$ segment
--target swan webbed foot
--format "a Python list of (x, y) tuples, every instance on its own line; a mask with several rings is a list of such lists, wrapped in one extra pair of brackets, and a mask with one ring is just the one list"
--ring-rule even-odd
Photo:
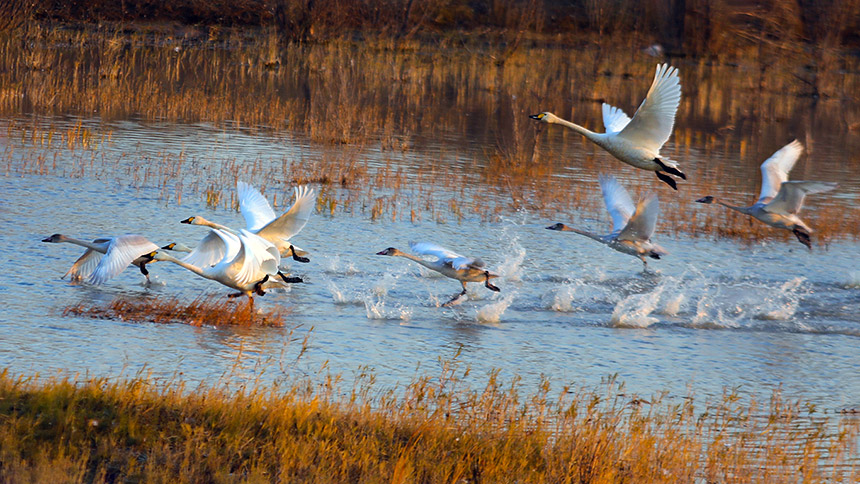
[(264, 278), (256, 283), (253, 288), (253, 293), (255, 293), (261, 296), (265, 296), (265, 292), (262, 288), (262, 285), (269, 279), (269, 275), (267, 274)]
[(293, 261), (294, 260), (298, 262), (305, 263), (309, 263), (310, 259), (306, 257), (298, 256), (293, 245), (290, 245), (290, 250)]
[(454, 296), (454, 297), (442, 305), (442, 307), (449, 307), (455, 305), (460, 304), (466, 295), (467, 291), (464, 286), (463, 291)]
[(485, 284), (485, 287), (495, 292), (500, 292), (500, 288), (492, 284), (487, 281)]
[(795, 227), (792, 231), (797, 238), (799, 242), (806, 246), (810, 251), (812, 251), (810, 234), (805, 230), (799, 227)]
[(670, 176), (663, 173), (659, 171), (655, 171), (656, 175), (660, 180), (669, 185), (672, 189), (677, 190), (677, 186), (675, 180), (670, 177)]
[(687, 180), (686, 175), (675, 167), (669, 166), (662, 162), (663, 161), (656, 157), (653, 161), (659, 165), (661, 169), (669, 174), (680, 177), (682, 179)]
[(289, 284), (296, 283), (302, 283), (304, 282), (302, 278), (301, 277), (293, 276), (287, 276), (283, 273), (279, 271), (278, 275), (284, 282)]

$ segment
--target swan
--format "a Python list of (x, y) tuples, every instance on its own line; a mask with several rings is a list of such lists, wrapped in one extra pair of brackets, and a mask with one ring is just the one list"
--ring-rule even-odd
[[(296, 200), (287, 212), (277, 217), (265, 197), (257, 190), (248, 184), (238, 180), (237, 188), (240, 210), (246, 222), (246, 229), (250, 232), (256, 234), (274, 244), (282, 256), (289, 256), (299, 262), (309, 262), (306, 252), (289, 243), (289, 239), (299, 233), (307, 223), (315, 205), (316, 195), (313, 189), (306, 186), (295, 187)], [(233, 229), (208, 220), (201, 216), (192, 216), (180, 222), (186, 224), (207, 226), (214, 229), (218, 229), (235, 233)]]
[(718, 200), (711, 195), (695, 200), (699, 203), (710, 204), (715, 202), (728, 208), (753, 217), (770, 226), (791, 231), (801, 243), (811, 250), (810, 235), (812, 231), (798, 216), (806, 195), (827, 192), (838, 187), (838, 183), (811, 181), (788, 181), (788, 175), (803, 151), (803, 146), (799, 141), (794, 140), (776, 152), (761, 164), (762, 182), (760, 197), (756, 203), (748, 207), (733, 206)]
[(140, 235), (131, 234), (114, 237), (97, 238), (90, 242), (70, 237), (60, 234), (54, 234), (41, 241), (49, 243), (69, 243), (87, 248), (83, 254), (62, 277), (70, 276), (71, 280), (76, 281), (87, 279), (89, 283), (99, 285), (116, 276), (130, 264), (137, 266), (149, 284), (149, 273), (145, 265), (150, 262), (146, 255), (159, 247)]
[[(217, 237), (221, 242), (220, 246), (211, 242), (198, 245), (191, 254), (183, 259), (178, 259), (163, 250), (153, 251), (147, 255), (151, 260), (172, 262), (205, 278), (213, 280), (240, 292), (231, 296), (246, 295), (253, 305), (253, 294), (264, 295), (263, 286), (272, 276), (285, 277), (279, 272), (280, 255), (276, 247), (268, 241), (244, 229), (240, 229), (236, 234), (225, 230), (213, 229), (207, 237)], [(222, 254), (220, 260), (212, 265), (196, 265), (188, 261), (196, 253), (211, 256), (205, 252), (214, 252)], [(223, 247), (223, 253), (219, 252)]]
[(668, 175), (674, 175), (686, 180), (686, 176), (678, 167), (677, 162), (661, 156), (659, 152), (672, 133), (675, 117), (681, 98), (681, 89), (677, 69), (665, 64), (658, 64), (655, 77), (645, 99), (631, 119), (619, 108), (603, 103), (602, 110), (605, 133), (596, 133), (546, 111), (529, 117), (545, 123), (563, 125), (583, 135), (621, 161), (638, 168), (655, 172), (660, 180), (677, 190), (676, 181)]
[(637, 257), (643, 262), (644, 266), (643, 270), (647, 270), (647, 257), (658, 259), (669, 253), (664, 249), (650, 240), (655, 230), (657, 220), (659, 213), (659, 202), (656, 195), (648, 194), (634, 206), (632, 199), (624, 187), (612, 176), (599, 175), (599, 180), (605, 204), (613, 220), (613, 232), (607, 235), (600, 235), (569, 227), (561, 222), (546, 228), (550, 230), (569, 231), (586, 236), (604, 244), (617, 251)]
[(466, 282), (484, 282), (485, 287), (499, 293), (499, 288), (490, 283), (490, 279), (500, 276), (485, 269), (485, 264), (482, 260), (463, 256), (429, 242), (410, 242), (410, 248), (415, 254), (434, 256), (437, 260), (429, 261), (415, 255), (403, 252), (395, 248), (391, 247), (377, 253), (377, 255), (396, 256), (408, 258), (426, 267), (443, 275), (461, 282), (463, 290), (442, 306), (453, 305), (456, 301), (466, 294)]

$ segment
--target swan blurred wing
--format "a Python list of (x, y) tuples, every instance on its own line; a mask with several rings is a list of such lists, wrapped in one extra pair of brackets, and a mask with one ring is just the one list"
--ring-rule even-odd
[(786, 214), (795, 214), (799, 213), (806, 195), (825, 192), (835, 189), (839, 185), (831, 182), (801, 181), (787, 181), (782, 183), (779, 191), (769, 204), (765, 205), (764, 210), (771, 213)]
[(458, 259), (470, 259), (466, 257), (444, 248), (436, 244), (428, 242), (410, 242), (409, 245), (413, 253), (420, 255), (427, 255), (435, 257), (441, 261), (448, 262)]
[(184, 262), (190, 264), (202, 269), (208, 268), (215, 265), (225, 259), (227, 255), (227, 245), (219, 234), (214, 230), (210, 230), (209, 232), (191, 252), (181, 260)]
[(681, 89), (677, 69), (665, 64), (659, 64), (656, 69), (655, 77), (646, 97), (628, 124), (617, 135), (626, 139), (641, 147), (651, 150), (656, 154), (671, 135), (677, 110), (681, 100)]
[(273, 244), (251, 232), (241, 229), (239, 235), (239, 239), (241, 246), (240, 254), (233, 263), (237, 265), (234, 278), (238, 285), (245, 286), (259, 282), (268, 274), (277, 274), (280, 257)]
[(299, 233), (308, 222), (309, 218), (315, 207), (316, 195), (315, 191), (311, 188), (307, 186), (301, 186), (295, 188), (296, 199), (290, 209), (279, 217), (273, 220), (256, 233), (267, 240), (274, 240), (279, 238), (285, 241)]
[[(92, 249), (87, 249), (73, 264), (69, 270), (63, 275), (61, 279), (65, 279), (69, 275), (71, 280), (75, 281), (89, 278), (97, 267), (104, 252), (99, 252)], [(102, 245), (106, 251), (112, 239), (110, 238), (93, 239), (93, 243)]]
[(259, 191), (249, 184), (238, 180), (237, 185), (237, 191), (239, 202), (240, 211), (245, 219), (247, 229), (255, 232), (261, 229), (276, 218), (276, 215), (265, 197)]
[(621, 131), (630, 122), (630, 118), (619, 108), (610, 105), (606, 103), (602, 103), (602, 109), (603, 121), (606, 133), (616, 133)]
[(481, 269), (485, 267), (484, 261), (478, 258), (474, 258), (464, 257), (461, 256), (450, 260), (450, 263), (453, 268), (458, 270), (470, 268), (477, 269)]
[(657, 196), (649, 193), (643, 199), (639, 201), (635, 212), (627, 224), (618, 236), (618, 240), (641, 241), (649, 241), (655, 230), (659, 212), (659, 202)]
[(619, 184), (615, 177), (602, 174), (598, 176), (606, 207), (612, 218), (613, 222), (613, 234), (619, 233), (627, 225), (629, 220), (635, 212), (636, 208), (629, 194), (624, 187)]
[(132, 234), (120, 236), (113, 238), (109, 245), (106, 253), (101, 259), (89, 279), (90, 283), (98, 285), (103, 283), (119, 274), (130, 264), (136, 259), (142, 255), (150, 253), (159, 249), (159, 247), (142, 236)]
[(776, 196), (784, 182), (788, 181), (788, 174), (802, 153), (803, 149), (803, 145), (796, 140), (786, 145), (761, 164), (762, 184), (760, 195), (758, 203), (768, 203)]

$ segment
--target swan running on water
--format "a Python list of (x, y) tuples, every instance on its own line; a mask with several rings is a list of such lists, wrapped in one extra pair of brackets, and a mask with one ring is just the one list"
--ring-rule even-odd
[(676, 181), (668, 175), (674, 175), (686, 180), (686, 176), (678, 167), (677, 162), (661, 156), (659, 152), (672, 133), (675, 117), (681, 99), (681, 89), (677, 69), (661, 63), (656, 69), (655, 77), (645, 99), (631, 119), (620, 109), (603, 102), (602, 109), (605, 133), (596, 133), (574, 123), (560, 118), (549, 112), (543, 112), (529, 117), (546, 123), (563, 125), (583, 135), (621, 161), (638, 168), (655, 172), (660, 180), (677, 190)]
[(415, 255), (409, 254), (392, 247), (386, 249), (377, 253), (377, 255), (396, 256), (408, 258), (426, 267), (443, 275), (461, 282), (463, 290), (442, 306), (452, 305), (467, 293), (466, 282), (483, 282), (485, 286), (492, 291), (499, 292), (499, 288), (490, 283), (490, 279), (500, 276), (485, 269), (485, 263), (479, 259), (466, 257), (453, 252), (435, 244), (427, 242), (410, 242), (410, 248), (415, 254), (434, 256), (436, 260), (429, 261)]
[(668, 254), (666, 250), (651, 241), (659, 214), (659, 202), (656, 195), (648, 194), (635, 205), (625, 188), (612, 176), (600, 175), (599, 180), (605, 204), (613, 220), (613, 232), (607, 235), (600, 235), (569, 227), (561, 222), (546, 228), (550, 230), (569, 231), (586, 236), (604, 244), (617, 251), (637, 257), (643, 262), (644, 266), (643, 270), (647, 270), (647, 257), (658, 259)]
[(813, 231), (798, 216), (806, 195), (825, 192), (835, 189), (838, 185), (832, 182), (802, 181), (788, 181), (788, 174), (803, 151), (803, 145), (795, 140), (776, 152), (761, 165), (762, 181), (760, 197), (756, 203), (749, 207), (733, 206), (716, 199), (712, 196), (706, 196), (695, 201), (704, 204), (718, 203), (728, 208), (753, 217), (770, 226), (791, 231), (801, 243), (811, 250), (810, 235)]
[(60, 234), (54, 234), (41, 241), (49, 243), (69, 243), (87, 248), (83, 254), (62, 277), (70, 276), (71, 280), (76, 281), (87, 279), (89, 283), (99, 285), (121, 273), (129, 264), (136, 265), (149, 283), (149, 273), (145, 265), (151, 261), (146, 255), (159, 247), (140, 235), (131, 234), (114, 237), (98, 238), (90, 242), (73, 238)]
[[(314, 190), (306, 186), (295, 187), (296, 200), (287, 212), (280, 216), (276, 216), (266, 198), (257, 190), (249, 184), (239, 181), (237, 187), (240, 210), (246, 222), (246, 230), (263, 238), (275, 245), (281, 255), (285, 257), (289, 256), (299, 262), (310, 262), (307, 258), (302, 256), (308, 253), (290, 244), (289, 239), (299, 233), (307, 223), (315, 205), (316, 195)], [(206, 219), (200, 216), (193, 216), (182, 221), (182, 223), (207, 226), (211, 228), (236, 233), (233, 229)], [(209, 242), (218, 241), (213, 235)]]
[(187, 257), (180, 260), (161, 250), (151, 252), (148, 256), (151, 260), (172, 262), (207, 279), (213, 280), (241, 292), (230, 296), (246, 295), (253, 305), (253, 294), (264, 295), (263, 286), (270, 278), (279, 277), (290, 283), (279, 270), (280, 255), (276, 247), (268, 241), (242, 228), (236, 235), (226, 230), (214, 229), (209, 234), (219, 238), (224, 249), (223, 257), (216, 264), (200, 266), (187, 262), (195, 253), (221, 251), (214, 243), (202, 243)]

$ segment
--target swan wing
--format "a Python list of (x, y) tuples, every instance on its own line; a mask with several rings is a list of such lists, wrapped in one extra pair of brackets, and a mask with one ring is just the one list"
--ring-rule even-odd
[(276, 218), (270, 222), (256, 233), (265, 239), (270, 240), (281, 239), (286, 241), (300, 232), (308, 222), (309, 218), (315, 207), (316, 195), (315, 191), (311, 188), (307, 186), (295, 187), (296, 200), (287, 212)]
[(458, 270), (470, 268), (475, 269), (481, 269), (485, 267), (484, 261), (478, 258), (474, 258), (464, 257), (461, 256), (450, 260), (450, 263), (453, 268)]
[(598, 179), (601, 187), (605, 204), (613, 220), (613, 233), (618, 233), (627, 226), (628, 221), (634, 214), (636, 208), (629, 194), (623, 186), (619, 183), (615, 177), (601, 174)]
[(457, 259), (471, 259), (444, 248), (436, 244), (429, 242), (410, 242), (409, 245), (412, 252), (421, 255), (427, 255), (435, 257), (441, 261), (447, 263)]
[(130, 234), (116, 237), (112, 239), (105, 254), (101, 259), (89, 279), (90, 283), (98, 285), (104, 283), (117, 275), (136, 259), (142, 255), (150, 253), (159, 249), (157, 245), (151, 242), (141, 235)]
[(630, 122), (630, 118), (619, 108), (610, 105), (606, 103), (602, 103), (602, 109), (603, 121), (606, 133), (616, 133), (621, 131)]
[(239, 202), (240, 211), (245, 219), (247, 229), (255, 232), (261, 229), (276, 218), (276, 215), (265, 197), (254, 187), (242, 181), (237, 181), (237, 191)]
[(643, 199), (639, 201), (635, 212), (627, 224), (618, 236), (618, 240), (641, 241), (649, 241), (655, 230), (659, 212), (659, 201), (656, 195), (649, 193)]
[(102, 255), (106, 252), (112, 238), (100, 238), (92, 240), (94, 244), (98, 244), (105, 248), (104, 252), (100, 252), (89, 248), (76, 260), (68, 271), (63, 275), (61, 279), (70, 276), (71, 280), (81, 280), (90, 277), (98, 265)]
[(182, 259), (182, 261), (200, 268), (208, 268), (224, 260), (227, 254), (227, 245), (219, 234), (214, 230), (210, 230), (208, 234), (203, 238), (191, 252)]
[(825, 192), (835, 189), (839, 185), (831, 182), (803, 181), (786, 181), (781, 184), (779, 191), (776, 195), (763, 209), (768, 212), (787, 215), (799, 213), (806, 195)]
[(234, 261), (236, 271), (233, 277), (238, 286), (247, 286), (260, 281), (268, 274), (277, 274), (280, 257), (277, 250), (272, 243), (248, 231), (241, 229), (238, 237), (241, 245), (240, 254)]
[(646, 97), (630, 121), (617, 135), (628, 140), (638, 146), (651, 150), (656, 154), (671, 135), (677, 110), (681, 100), (681, 88), (677, 69), (665, 64), (659, 64), (656, 69), (655, 77)]
[(788, 174), (799, 158), (803, 150), (803, 144), (795, 140), (774, 153), (774, 154), (761, 164), (762, 182), (759, 203), (768, 203), (776, 196), (784, 182), (788, 181)]

